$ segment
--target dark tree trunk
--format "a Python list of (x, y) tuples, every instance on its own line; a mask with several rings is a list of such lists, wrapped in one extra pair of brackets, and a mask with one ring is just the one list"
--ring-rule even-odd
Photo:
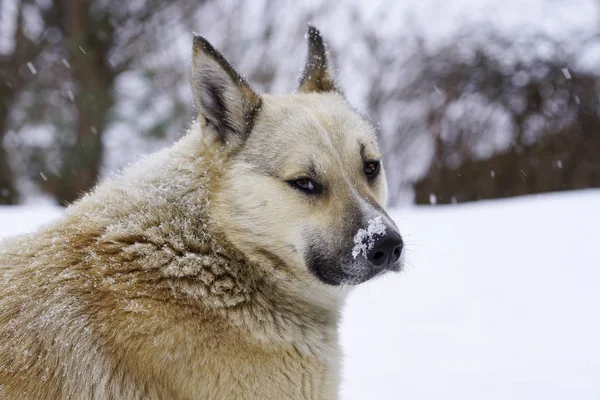
[[(108, 62), (108, 43), (112, 33), (106, 21), (107, 15), (90, 15), (88, 0), (62, 0), (60, 13), (62, 18), (63, 29), (67, 36), (67, 45), (75, 86), (74, 101), (76, 117), (74, 144), (64, 145), (62, 165), (53, 185), (54, 195), (58, 202), (63, 204), (72, 202), (93, 188), (97, 182), (103, 155), (102, 136), (107, 124), (110, 110), (114, 104), (113, 93), (114, 74)], [(97, 31), (101, 25), (102, 32)], [(98, 38), (103, 36), (104, 40)]]
[[(0, 105), (0, 205), (8, 205), (15, 204), (19, 201), (19, 197), (17, 189), (15, 176), (9, 162), (7, 153), (4, 147), (3, 142), (6, 131), (6, 122), (8, 115), (8, 106), (4, 103), (5, 99), (4, 96)], [(1, 90), (0, 89), (0, 94), (3, 94)]]

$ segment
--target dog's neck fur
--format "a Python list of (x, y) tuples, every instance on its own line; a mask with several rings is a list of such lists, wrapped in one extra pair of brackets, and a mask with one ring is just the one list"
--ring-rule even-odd
[[(210, 312), (228, 319), (230, 323), (258, 335), (257, 339), (269, 342), (286, 341), (324, 331), (329, 335), (336, 331), (344, 290), (328, 288), (317, 282), (312, 286), (299, 286), (291, 271), (268, 255), (255, 257), (251, 260), (239, 251), (219, 232), (218, 221), (211, 220), (211, 192), (218, 184), (220, 167), (223, 157), (218, 147), (199, 142), (207, 139), (198, 132), (199, 126), (195, 124), (188, 135), (176, 145), (143, 161), (120, 177), (103, 185), (68, 210), (63, 226), (82, 226), (82, 232), (62, 232), (73, 241), (80, 237), (89, 238), (81, 247), (81, 263), (93, 266), (95, 257), (111, 258), (110, 267), (89, 273), (96, 277), (98, 285), (106, 286), (108, 290), (127, 290), (134, 281), (146, 281), (144, 293), (140, 293), (138, 284), (131, 304), (138, 304), (134, 298), (149, 298), (194, 307), (199, 306)], [(315, 345), (325, 338), (313, 337)], [(270, 315), (271, 319), (265, 320), (264, 315)]]

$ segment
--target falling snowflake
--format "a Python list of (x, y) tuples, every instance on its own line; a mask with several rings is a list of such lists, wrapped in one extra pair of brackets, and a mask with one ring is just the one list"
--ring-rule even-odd
[(29, 62), (28, 61), (27, 66), (32, 74), (34, 75), (37, 74), (37, 70), (33, 64), (34, 63)]

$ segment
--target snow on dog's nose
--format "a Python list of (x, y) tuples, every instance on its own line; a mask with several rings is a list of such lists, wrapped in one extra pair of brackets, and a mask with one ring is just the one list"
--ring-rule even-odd
[(403, 242), (401, 236), (395, 229), (387, 227), (383, 222), (383, 218), (379, 216), (369, 220), (367, 228), (362, 228), (358, 230), (354, 237), (354, 246), (352, 251), (352, 255), (355, 260), (361, 253), (374, 267), (381, 268), (397, 269), (392, 266), (400, 259), (403, 246)]

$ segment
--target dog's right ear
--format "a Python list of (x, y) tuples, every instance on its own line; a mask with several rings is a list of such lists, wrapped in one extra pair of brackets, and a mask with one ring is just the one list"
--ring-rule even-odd
[(250, 86), (233, 68), (221, 54), (203, 37), (195, 34), (193, 42), (192, 83), (195, 104), (199, 111), (200, 116), (205, 120), (208, 129), (212, 129), (223, 143), (234, 144), (241, 143), (251, 131), (255, 117), (261, 105), (261, 97)]
[(303, 73), (302, 73), (298, 90), (300, 92), (308, 93), (313, 92), (340, 92), (335, 83), (335, 79), (330, 67), (327, 49), (319, 30), (309, 24), (307, 33), (308, 45), (308, 53)]

